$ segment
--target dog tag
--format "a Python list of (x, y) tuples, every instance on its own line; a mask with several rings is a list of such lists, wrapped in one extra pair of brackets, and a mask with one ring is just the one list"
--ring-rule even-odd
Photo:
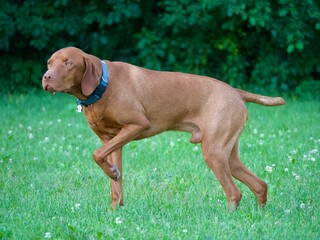
[(82, 105), (78, 104), (77, 107), (77, 112), (79, 112), (79, 113), (83, 111), (83, 109)]

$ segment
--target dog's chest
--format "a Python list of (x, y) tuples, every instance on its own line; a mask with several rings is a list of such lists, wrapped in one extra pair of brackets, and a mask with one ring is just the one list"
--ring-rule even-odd
[(116, 135), (118, 134), (121, 129), (121, 126), (120, 126), (111, 118), (96, 109), (89, 107), (85, 109), (85, 115), (88, 122), (92, 130), (98, 135), (100, 139), (108, 138), (112, 138)]

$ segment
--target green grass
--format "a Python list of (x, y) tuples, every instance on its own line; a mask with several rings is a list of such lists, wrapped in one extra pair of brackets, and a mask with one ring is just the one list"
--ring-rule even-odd
[[(189, 144), (189, 134), (173, 132), (163, 134), (149, 139), (132, 142), (124, 148), (124, 186), (125, 206), (113, 212), (110, 207), (110, 194), (109, 179), (92, 160), (92, 152), (101, 145), (89, 127), (83, 114), (74, 112), (76, 106), (74, 97), (59, 94), (54, 97), (43, 92), (36, 95), (22, 95), (2, 96), (0, 106), (1, 125), (0, 166), (0, 239), (69, 239), (319, 239), (320, 220), (319, 189), (320, 103), (315, 101), (302, 101), (289, 100), (286, 106), (269, 108), (253, 104), (247, 104), (250, 118), (241, 139), (241, 154), (244, 164), (268, 183), (269, 190), (267, 206), (263, 209), (258, 209), (255, 197), (244, 184), (237, 182), (243, 194), (242, 202), (236, 212), (228, 214), (226, 201), (223, 190), (201, 157), (200, 145)], [(272, 167), (272, 172), (265, 171), (267, 166)]]

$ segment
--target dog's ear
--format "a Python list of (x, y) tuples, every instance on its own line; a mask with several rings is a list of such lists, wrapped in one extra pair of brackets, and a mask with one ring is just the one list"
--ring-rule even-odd
[(87, 97), (90, 96), (100, 83), (100, 77), (102, 73), (102, 68), (100, 59), (92, 55), (88, 54), (84, 57), (85, 69), (85, 71), (83, 75), (81, 83), (81, 87), (83, 95)]

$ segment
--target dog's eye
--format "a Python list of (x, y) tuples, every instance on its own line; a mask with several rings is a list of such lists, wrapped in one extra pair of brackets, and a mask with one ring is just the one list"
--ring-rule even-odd
[(64, 63), (65, 66), (72, 66), (72, 62), (68, 60), (67, 59)]

